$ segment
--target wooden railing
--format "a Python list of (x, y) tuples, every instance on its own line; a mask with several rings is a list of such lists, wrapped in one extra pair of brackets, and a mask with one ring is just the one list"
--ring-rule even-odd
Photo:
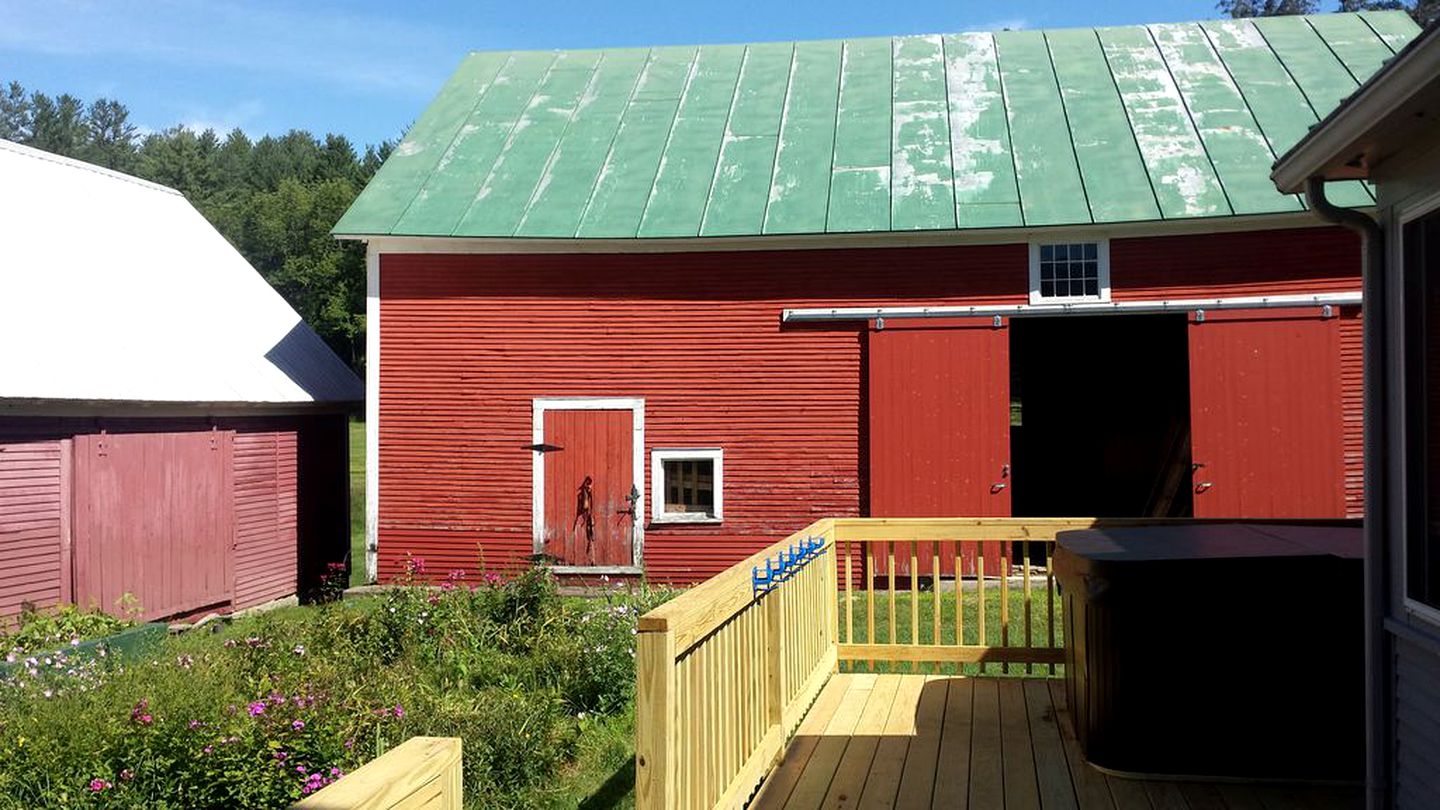
[(990, 662), (992, 671), (1009, 672), (1012, 664), (1022, 665), (1028, 674), (1041, 664), (1051, 674), (1064, 657), (1063, 632), (1051, 561), (1056, 534), (1067, 530), (1152, 521), (1057, 518), (850, 519), (834, 520), (840, 588), (839, 657), (842, 662), (862, 663), (871, 668), (878, 662), (907, 662), (952, 665), (955, 672), (977, 674)]
[(461, 810), (463, 803), (462, 772), (462, 743), (459, 738), (413, 737), (292, 806), (304, 810), (384, 810), (422, 807), (437, 810)]
[[(837, 613), (833, 521), (822, 520), (717, 575), (640, 618), (637, 645), (636, 803), (638, 808), (704, 808), (741, 806), (782, 753), (788, 737), (837, 667), (836, 625)], [(803, 542), (818, 543), (809, 560), (770, 586), (756, 588), (751, 572)]]
[[(823, 519), (697, 586), (640, 619), (638, 645), (636, 800), (638, 810), (741, 806), (765, 776), (820, 690), (839, 665), (881, 667), (930, 665), (957, 674), (1053, 674), (1064, 659), (1064, 638), (1052, 562), (1056, 534), (1075, 529), (1234, 522), (1224, 520), (1079, 518)], [(751, 572), (780, 551), (815, 537), (826, 552), (771, 592), (756, 595)], [(1355, 525), (1345, 520), (1288, 520), (1262, 522)]]

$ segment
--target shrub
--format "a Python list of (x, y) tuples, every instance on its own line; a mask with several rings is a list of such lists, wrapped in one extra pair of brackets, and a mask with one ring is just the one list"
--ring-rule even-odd
[(135, 663), (100, 657), (87, 674), (49, 666), (53, 674), (0, 681), (0, 806), (153, 807), (281, 807), (415, 735), (459, 736), (464, 740), (467, 804), (479, 807), (523, 807), (574, 756), (580, 728), (590, 714), (624, 711), (633, 691), (635, 618), (666, 594), (646, 591), (593, 601), (561, 598), (550, 572), (537, 569), (505, 584), (493, 579), (474, 586), (457, 573), (443, 579), (439, 587), (420, 587), (423, 564), (417, 561), (399, 586), (375, 598), (281, 610), (167, 639), (151, 660)]
[(118, 618), (102, 612), (83, 610), (73, 605), (63, 605), (43, 611), (27, 605), (18, 616), (18, 628), (8, 635), (0, 635), (0, 649), (5, 650), (8, 661), (35, 652), (114, 634), (134, 624), (133, 619)]

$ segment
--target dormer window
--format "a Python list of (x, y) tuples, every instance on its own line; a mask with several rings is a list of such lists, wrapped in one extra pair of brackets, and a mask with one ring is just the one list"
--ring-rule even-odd
[(1109, 301), (1110, 294), (1108, 241), (1092, 242), (1036, 243), (1030, 244), (1030, 300), (1031, 304), (1065, 303), (1091, 301)]

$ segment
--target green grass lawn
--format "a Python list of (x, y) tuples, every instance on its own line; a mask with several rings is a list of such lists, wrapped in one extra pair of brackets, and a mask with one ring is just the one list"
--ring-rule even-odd
[(365, 583), (365, 438), (365, 423), (361, 421), (351, 421), (349, 427), (351, 545), (351, 563), (350, 582), (352, 586)]
[[(955, 593), (951, 591), (910, 593), (896, 591), (894, 607), (896, 629), (893, 640), (890, 634), (891, 603), (888, 590), (873, 591), (875, 643), (934, 644), (934, 610), (937, 597), (940, 601), (940, 642), (951, 645), (956, 644)], [(984, 642), (980, 640), (978, 596), (970, 582), (963, 594), (964, 644), (1021, 647), (1025, 646), (1025, 595), (1022, 587), (1012, 583), (1008, 589), (1009, 632), (1002, 635), (1001, 590), (997, 583), (987, 581), (985, 591), (986, 632)], [(1030, 646), (1050, 647), (1048, 619), (1050, 607), (1044, 583), (1032, 583), (1030, 598)], [(961, 665), (922, 663), (878, 664), (873, 671), (864, 663), (846, 665), (846, 671), (910, 672), (957, 674)], [(869, 643), (867, 603), (864, 592), (856, 592), (850, 603), (854, 643)], [(1054, 646), (1063, 646), (1061, 603), (1058, 593), (1054, 597), (1055, 625)], [(839, 607), (840, 642), (847, 642), (846, 596), (841, 593)], [(984, 675), (1007, 674), (1002, 664), (985, 664)], [(963, 675), (981, 675), (980, 664), (964, 664)], [(1011, 675), (1026, 673), (1026, 666), (1011, 664), (1008, 669)], [(918, 616), (917, 634), (912, 635), (912, 601)], [(1048, 667), (1035, 666), (1031, 674), (1048, 674)], [(1056, 673), (1063, 673), (1063, 667), (1056, 665)]]

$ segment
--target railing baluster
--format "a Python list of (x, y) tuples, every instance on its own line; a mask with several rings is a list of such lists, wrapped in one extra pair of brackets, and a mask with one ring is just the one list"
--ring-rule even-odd
[(853, 541), (847, 541), (845, 548), (845, 593), (846, 597), (845, 606), (846, 623), (845, 638), (845, 643), (854, 643), (853, 616), (853, 580), (852, 559)]
[[(1023, 585), (1024, 613), (1024, 647), (1033, 648), (1032, 635), (1032, 600), (1030, 576), (1030, 568), (1031, 556), (1029, 543), (1022, 543), (1022, 574), (1024, 578)], [(1028, 660), (1025, 665), (1026, 674), (1033, 674), (1033, 666)]]
[[(976, 549), (976, 585), (978, 616), (978, 645), (986, 647), (989, 643), (986, 623), (985, 572), (984, 541), (975, 542)], [(977, 666), (977, 674), (983, 674), (985, 665), (980, 662)]]
[[(920, 574), (918, 556), (919, 541), (911, 539), (910, 544), (910, 564), (909, 573), (910, 595), (910, 626), (911, 646), (917, 646), (919, 642), (919, 609), (920, 595), (919, 584)], [(912, 662), (909, 667), (909, 672), (914, 673), (920, 668), (918, 662)]]
[[(956, 627), (955, 634), (955, 644), (961, 646), (965, 645), (964, 630), (962, 553), (963, 541), (955, 540), (950, 542), (954, 566), (955, 606)], [(964, 675), (964, 664), (956, 664), (956, 674)]]
[(887, 592), (889, 608), (888, 615), (888, 634), (887, 643), (892, 644), (898, 643), (897, 627), (896, 576), (895, 543), (891, 541), (886, 543), (886, 547), (888, 559), (887, 580)]
[[(941, 577), (941, 545), (939, 541), (932, 541), (931, 546), (932, 575), (931, 594), (933, 620), (932, 639), (932, 646), (940, 646), (943, 640), (942, 635), (941, 616), (942, 606)], [(932, 673), (939, 674), (941, 668), (938, 661), (932, 664)]]
[[(1053, 650), (1056, 646), (1055, 589), (1054, 583), (1052, 562), (1056, 545), (1052, 542), (1045, 546), (1046, 557), (1045, 562), (1045, 568), (1047, 591), (1047, 610), (1048, 646)], [(1049, 663), (1049, 672), (1052, 676), (1056, 674), (1056, 668), (1054, 663)]]
[[(865, 577), (865, 589), (867, 601), (867, 629), (866, 644), (876, 644), (874, 610), (874, 596), (873, 592), (876, 576), (875, 569), (873, 545), (866, 542), (867, 567)], [(874, 661), (867, 661), (867, 670), (874, 671), (876, 666)]]
[[(1008, 647), (1010, 642), (1009, 633), (1009, 580), (1011, 571), (1010, 560), (1011, 554), (1010, 541), (1003, 541), (1000, 545), (1000, 598), (1001, 632), (1000, 646)], [(1008, 674), (1010, 670), (1009, 662), (1005, 661), (1001, 666), (1002, 673)]]

